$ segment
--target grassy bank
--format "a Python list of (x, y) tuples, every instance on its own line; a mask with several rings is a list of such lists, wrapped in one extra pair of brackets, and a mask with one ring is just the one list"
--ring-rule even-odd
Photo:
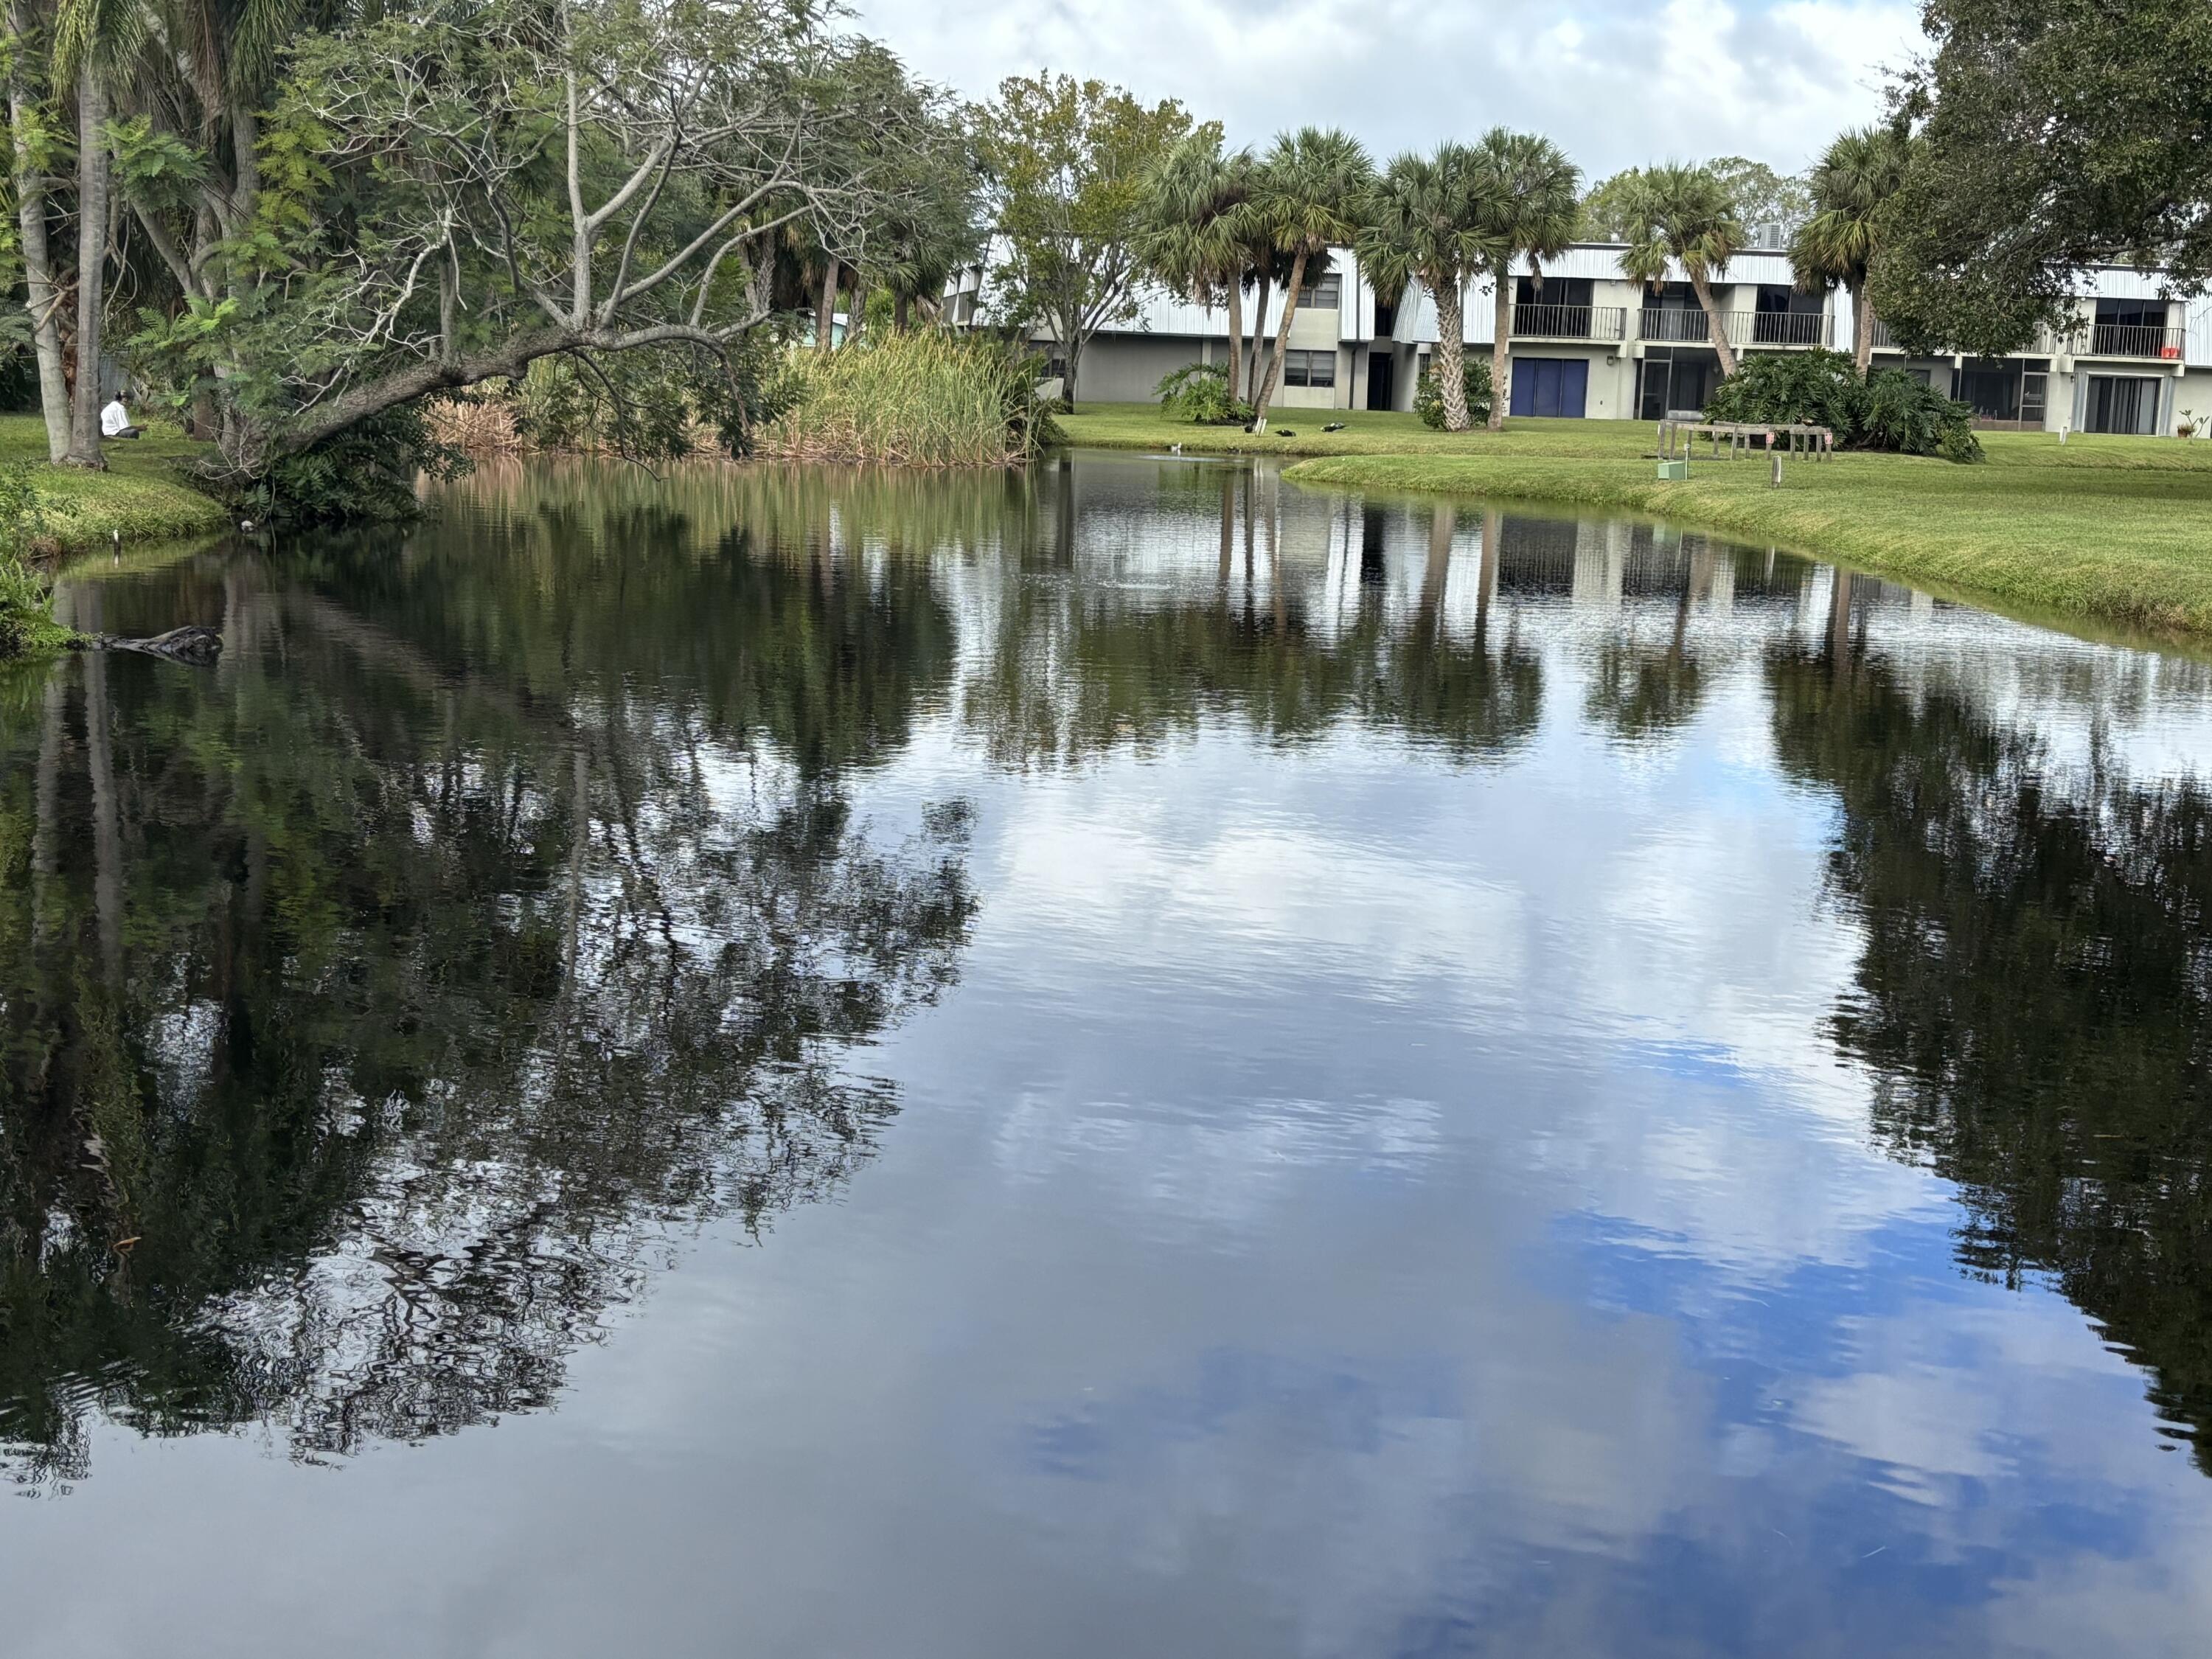
[(52, 550), (71, 551), (111, 542), (118, 532), (125, 541), (179, 538), (222, 530), (229, 520), (223, 507), (184, 482), (178, 465), (195, 454), (200, 447), (179, 438), (157, 435), (106, 445), (109, 470), (100, 472), (48, 466), (45, 427), (38, 416), (0, 416), (0, 465), (30, 462), (44, 528), (40, 542)]
[(1771, 489), (1764, 459), (1694, 463), (1686, 483), (1659, 483), (1652, 475), (1653, 428), (1644, 422), (1515, 421), (1501, 434), (1431, 433), (1407, 415), (1328, 415), (1347, 430), (1324, 435), (1318, 422), (1291, 416), (1296, 439), (1277, 440), (1179, 426), (1143, 405), (1088, 410), (1063, 422), (1074, 441), (1156, 449), (1180, 441), (1188, 453), (1279, 453), (1306, 457), (1288, 473), (1296, 482), (1375, 491), (1434, 491), (1656, 516), (1766, 544), (1781, 545), (2040, 615), (2094, 618), (2160, 633), (2212, 636), (2212, 447), (2165, 439), (2076, 437), (2063, 446), (2045, 434), (1984, 434), (1988, 463), (1976, 467), (1894, 455), (1844, 454), (1826, 463), (1789, 461), (1782, 489)]

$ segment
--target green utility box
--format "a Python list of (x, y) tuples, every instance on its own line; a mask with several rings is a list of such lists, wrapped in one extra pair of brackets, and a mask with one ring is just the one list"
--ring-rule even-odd
[(1686, 481), (1689, 477), (1689, 462), (1686, 457), (1677, 459), (1662, 459), (1657, 462), (1656, 477), (1658, 481)]

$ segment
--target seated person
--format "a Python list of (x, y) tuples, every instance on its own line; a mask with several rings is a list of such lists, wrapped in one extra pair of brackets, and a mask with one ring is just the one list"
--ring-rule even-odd
[(132, 423), (125, 405), (119, 394), (102, 409), (100, 417), (103, 435), (107, 438), (136, 439), (143, 437), (143, 428)]

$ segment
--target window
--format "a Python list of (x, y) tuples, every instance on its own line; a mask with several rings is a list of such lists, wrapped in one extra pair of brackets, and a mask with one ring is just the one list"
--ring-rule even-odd
[(2038, 372), (2026, 372), (2022, 375), (2018, 418), (2024, 423), (2042, 424), (2045, 416), (2047, 374)]
[(1336, 352), (1332, 350), (1291, 350), (1286, 354), (1282, 385), (1287, 387), (1332, 387), (1335, 385)]
[(1340, 279), (1338, 274), (1332, 272), (1316, 279), (1300, 289), (1297, 304), (1299, 309), (1337, 310), (1340, 304)]
[(1908, 376), (1922, 386), (1932, 386), (1932, 369), (1927, 366), (1921, 367), (1908, 367), (1905, 371)]

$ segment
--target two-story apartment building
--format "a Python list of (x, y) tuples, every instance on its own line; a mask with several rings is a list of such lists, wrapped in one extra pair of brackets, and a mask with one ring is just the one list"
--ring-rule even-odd
[[(2155, 273), (2115, 266), (2090, 273), (2069, 322), (2003, 359), (1905, 356), (1877, 319), (1873, 361), (1899, 366), (1972, 406), (1985, 426), (2170, 434), (2185, 417), (2212, 418), (2212, 295), (2169, 297)], [(1577, 244), (1537, 275), (1521, 268), (1512, 278), (1512, 415), (1656, 419), (1667, 410), (1701, 407), (1720, 376), (1706, 318), (1685, 280), (1648, 287), (1622, 274), (1618, 245)], [(1407, 409), (1437, 339), (1435, 304), (1419, 289), (1394, 301), (1375, 293), (1350, 251), (1338, 250), (1328, 272), (1311, 277), (1293, 319), (1278, 409)], [(1100, 332), (1083, 356), (1079, 392), (1086, 401), (1148, 401), (1161, 378), (1188, 363), (1223, 362), (1229, 349), (1226, 313), (1148, 292), (1133, 321)], [(1795, 288), (1786, 255), (1775, 248), (1741, 252), (1712, 286), (1728, 341), (1737, 354), (1852, 346), (1851, 319), (1842, 293), (1808, 294)], [(1487, 353), (1493, 334), (1494, 294), (1487, 279), (1473, 286), (1463, 307), (1468, 349)], [(955, 321), (970, 321), (988, 310), (988, 274), (979, 268), (962, 274), (950, 296)], [(1278, 299), (1263, 321), (1270, 337), (1281, 315)]]

